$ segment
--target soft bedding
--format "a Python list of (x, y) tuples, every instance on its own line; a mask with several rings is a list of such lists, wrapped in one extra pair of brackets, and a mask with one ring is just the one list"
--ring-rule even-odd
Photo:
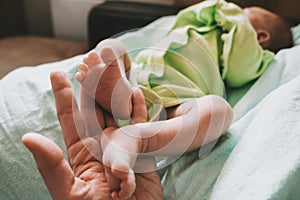
[[(266, 71), (257, 81), (242, 88), (227, 91), (227, 99), (234, 107), (234, 114), (235, 118), (227, 134), (221, 137), (214, 148), (209, 152), (211, 146), (186, 154), (176, 160), (164, 159), (158, 162), (163, 185), (165, 199), (300, 199), (300, 193), (298, 188), (300, 181), (300, 66), (300, 45), (292, 48), (280, 51)], [(37, 66), (20, 68), (12, 72), (0, 80), (0, 199), (51, 199), (36, 168), (33, 158), (21, 142), (22, 134), (29, 132), (38, 132), (50, 138), (64, 149), (63, 141), (55, 111), (54, 100), (51, 90), (49, 75), (52, 70), (62, 70), (68, 73), (76, 91), (78, 92), (78, 85), (74, 79), (78, 64), (84, 55), (81, 55), (64, 61)], [(149, 46), (161, 34), (165, 34), (174, 19), (173, 17), (165, 17), (140, 30), (126, 34), (118, 38), (123, 40), (130, 50)], [(300, 26), (293, 29), (296, 44), (300, 39)], [(131, 51), (132, 56), (136, 56), (136, 51)]]

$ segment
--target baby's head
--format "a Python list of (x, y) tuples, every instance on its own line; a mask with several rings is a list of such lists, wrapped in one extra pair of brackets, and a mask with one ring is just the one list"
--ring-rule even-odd
[(283, 19), (277, 15), (269, 11), (259, 7), (248, 7), (244, 8), (244, 12), (248, 17), (252, 25), (256, 31), (259, 44), (261, 45), (263, 49), (267, 49), (276, 53), (281, 49), (286, 48), (293, 46), (293, 40), (291, 32), (289, 27)]

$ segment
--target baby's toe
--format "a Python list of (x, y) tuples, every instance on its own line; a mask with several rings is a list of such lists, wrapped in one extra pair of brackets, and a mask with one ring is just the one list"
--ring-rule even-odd
[(81, 63), (81, 65), (80, 63), (78, 67), (80, 71), (85, 73), (86, 75), (89, 69), (88, 67), (85, 63)]
[(99, 56), (98, 53), (94, 52), (92, 52), (88, 54), (88, 56), (83, 59), (83, 62), (90, 68), (92, 68), (94, 65), (98, 65), (100, 62), (101, 61)]
[(109, 66), (118, 67), (117, 57), (116, 56), (112, 48), (108, 47), (104, 47), (106, 48), (103, 48), (100, 55), (101, 55), (101, 58), (105, 64)]
[(86, 73), (83, 71), (79, 72), (77, 72), (75, 76), (78, 82), (82, 83), (84, 80), (86, 76)]

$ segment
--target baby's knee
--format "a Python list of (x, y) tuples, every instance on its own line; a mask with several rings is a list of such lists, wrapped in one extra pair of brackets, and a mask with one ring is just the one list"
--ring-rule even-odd
[(215, 95), (208, 95), (198, 99), (196, 100), (197, 109), (202, 117), (203, 115), (203, 120), (210, 123), (213, 123), (214, 126), (218, 125), (222, 125), (219, 127), (222, 128), (222, 133), (224, 133), (229, 127), (231, 123), (233, 117), (233, 113), (232, 108), (227, 101), (223, 98), (219, 96)]
[(227, 112), (228, 114), (232, 114), (232, 108), (229, 104), (223, 97), (216, 95), (208, 95), (197, 99), (197, 104), (199, 107), (204, 105), (212, 110), (214, 110), (220, 112)]

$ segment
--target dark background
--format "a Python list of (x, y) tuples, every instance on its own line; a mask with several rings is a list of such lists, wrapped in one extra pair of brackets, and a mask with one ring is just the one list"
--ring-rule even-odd
[[(1, 0), (0, 3), (0, 38), (8, 36), (21, 35), (33, 35), (53, 37), (52, 27), (51, 20), (50, 7), (49, 0)], [(246, 6), (255, 5), (264, 7), (274, 12), (279, 14), (286, 19), (292, 24), (294, 25), (300, 22), (300, 1), (298, 0), (230, 0), (242, 6)], [(176, 0), (173, 2), (182, 2), (189, 3), (200, 2), (195, 0), (182, 1)]]

